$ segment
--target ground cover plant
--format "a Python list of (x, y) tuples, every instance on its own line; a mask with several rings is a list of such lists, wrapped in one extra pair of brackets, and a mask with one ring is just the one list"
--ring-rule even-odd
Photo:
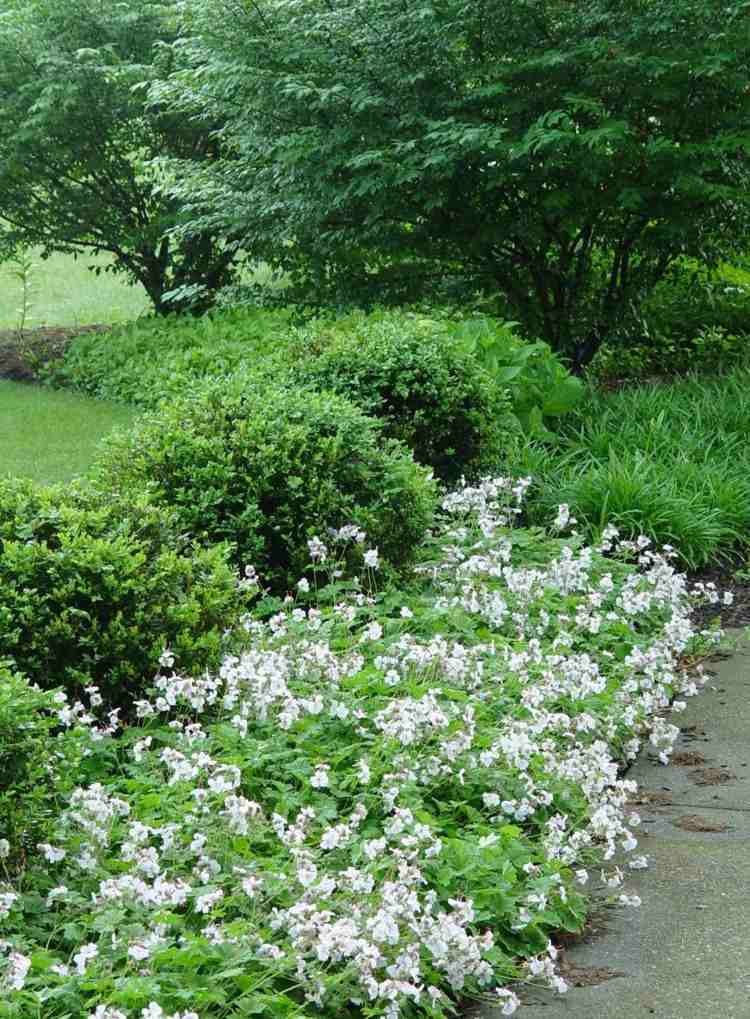
[[(637, 849), (637, 816), (627, 802), (636, 785), (617, 773), (646, 740), (666, 760), (678, 729), (662, 718), (669, 701), (696, 693), (702, 677), (680, 669), (680, 658), (712, 641), (693, 632), (687, 583), (646, 541), (620, 544), (610, 530), (599, 547), (511, 526), (527, 483), (489, 479), (444, 499), (444, 522), (425, 547), (420, 579), (406, 589), (377, 589), (378, 552), (366, 543), (365, 570), (356, 582), (338, 574), (348, 544), (362, 537), (354, 527), (309, 543), (319, 586), (300, 583), (295, 594), (270, 615), (246, 619), (238, 646), (217, 672), (192, 676), (165, 650), (160, 674), (137, 704), (139, 722), (115, 733), (95, 687), (80, 704), (52, 698), (32, 710), (59, 723), (50, 745), (66, 760), (81, 761), (58, 778), (72, 783), (67, 807), (55, 814), (42, 842), (21, 861), (11, 840), (0, 843), (5, 866), (0, 1017), (48, 1019), (238, 1019), (242, 1016), (443, 1016), (457, 997), (492, 998), (506, 1016), (517, 1010), (516, 977), (566, 990), (555, 968), (554, 931), (581, 928), (587, 887), (602, 884), (621, 905), (639, 905), (623, 886), (622, 851), (635, 869), (648, 863)], [(561, 530), (568, 521), (563, 507), (554, 524)]]
[(81, 334), (69, 344), (62, 359), (50, 366), (50, 377), (55, 384), (72, 387), (100, 399), (116, 401), (154, 410), (161, 402), (184, 396), (188, 390), (198, 390), (204, 381), (231, 375), (240, 368), (268, 376), (282, 373), (293, 329), (290, 323), (290, 313), (248, 309), (227, 309), (197, 318), (191, 316), (146, 318), (120, 326), (106, 334)]
[(750, 543), (750, 481), (748, 372), (740, 369), (719, 378), (694, 377), (665, 384), (641, 384), (611, 394), (590, 389), (586, 403), (566, 420), (558, 444), (526, 446), (518, 468), (536, 476), (528, 507), (532, 519), (541, 519), (562, 499), (591, 536), (612, 522), (631, 536), (644, 533), (658, 543), (674, 545), (684, 564), (693, 569), (747, 548)]
[(0, 379), (0, 478), (9, 476), (26, 477), (42, 483), (60, 482), (85, 473), (94, 457), (96, 448), (101, 439), (115, 428), (130, 425), (136, 416), (130, 408), (88, 398), (75, 393), (59, 392)]

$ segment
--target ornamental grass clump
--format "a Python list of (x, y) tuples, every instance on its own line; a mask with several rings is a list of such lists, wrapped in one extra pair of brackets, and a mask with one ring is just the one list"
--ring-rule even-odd
[[(713, 641), (714, 634), (695, 632), (689, 618), (694, 600), (683, 577), (644, 541), (618, 543), (610, 530), (598, 547), (512, 527), (527, 483), (490, 479), (445, 498), (442, 524), (426, 548), (418, 586), (376, 592), (379, 552), (365, 542), (361, 580), (339, 577), (349, 544), (363, 539), (357, 527), (346, 527), (309, 543), (317, 588), (305, 578), (273, 617), (245, 620), (238, 649), (215, 671), (193, 676), (167, 651), (152, 689), (134, 705), (140, 721), (117, 734), (94, 721), (87, 705), (60, 703), (59, 722), (90, 745), (70, 800), (20, 879), (1, 889), (5, 931), (0, 956), (3, 1019), (63, 1019), (224, 1019), (230, 1016), (445, 1016), (459, 997), (494, 1001), (507, 1016), (519, 1006), (517, 980), (567, 989), (556, 967), (555, 931), (582, 929), (588, 886), (601, 884), (624, 907), (640, 902), (622, 886), (628, 869), (648, 865), (636, 835), (639, 818), (629, 803), (636, 786), (619, 771), (646, 742), (666, 761), (678, 730), (662, 716), (669, 703), (678, 711), (702, 683), (700, 667), (685, 672), (680, 661)], [(562, 509), (556, 527), (573, 523)]]

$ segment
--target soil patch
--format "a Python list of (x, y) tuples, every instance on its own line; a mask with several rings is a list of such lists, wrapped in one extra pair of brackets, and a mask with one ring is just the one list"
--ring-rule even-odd
[(647, 804), (656, 805), (670, 805), (672, 802), (672, 797), (670, 793), (658, 791), (649, 791), (641, 790), (633, 798), (628, 800), (629, 803), (635, 805), (643, 805)]
[(730, 592), (733, 596), (733, 603), (729, 606), (721, 604), (705, 605), (696, 608), (693, 613), (693, 620), (696, 625), (706, 628), (718, 618), (722, 629), (735, 628), (739, 629), (750, 625), (750, 579), (738, 578), (736, 573), (748, 567), (744, 557), (737, 557), (731, 561), (711, 565), (688, 575), (692, 583), (713, 583), (720, 594)]
[(706, 763), (706, 759), (701, 753), (694, 751), (682, 751), (673, 753), (670, 759), (671, 763), (678, 766), (694, 766), (701, 765)]
[(713, 822), (698, 815), (684, 815), (674, 821), (675, 825), (683, 830), (692, 832), (713, 833), (719, 833), (728, 831), (730, 826), (722, 822)]
[(724, 784), (737, 778), (737, 776), (724, 768), (701, 768), (691, 772), (689, 776), (697, 786), (712, 786)]
[(107, 331), (112, 326), (102, 325), (89, 325), (65, 328), (45, 326), (24, 330), (22, 334), (17, 330), (10, 329), (0, 330), (0, 379), (27, 382), (37, 381), (40, 367), (61, 357), (70, 341), (75, 337), (85, 333)]
[(624, 972), (611, 969), (607, 967), (582, 967), (576, 966), (564, 959), (558, 966), (558, 972), (570, 986), (579, 987), (596, 986), (614, 978), (626, 976)]

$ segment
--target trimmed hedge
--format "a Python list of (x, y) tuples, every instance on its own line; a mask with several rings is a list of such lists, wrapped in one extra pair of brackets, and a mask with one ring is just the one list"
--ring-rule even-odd
[(76, 696), (87, 684), (98, 684), (107, 704), (127, 706), (156, 672), (161, 653), (168, 645), (185, 671), (199, 671), (220, 659), (225, 629), (246, 605), (224, 545), (201, 549), (183, 535), (175, 516), (139, 497), (98, 494), (81, 487), (36, 488), (31, 482), (0, 480), (0, 646), (18, 670), (45, 689), (61, 685)]
[(383, 422), (384, 433), (409, 445), (418, 462), (431, 467), (441, 480), (454, 485), (462, 476), (475, 477), (510, 461), (517, 446), (519, 430), (506, 389), (498, 384), (473, 356), (450, 337), (442, 324), (414, 314), (392, 313), (355, 314), (333, 320), (321, 320), (306, 328), (299, 337), (300, 350), (292, 369), (296, 379), (320, 389), (334, 389)]
[(108, 440), (98, 466), (99, 482), (106, 490), (147, 491), (156, 503), (173, 508), (182, 529), (205, 544), (229, 540), (233, 544), (237, 566), (254, 565), (264, 582), (277, 591), (293, 585), (309, 565), (308, 539), (314, 535), (325, 537), (327, 528), (355, 524), (367, 532), (368, 540), (394, 568), (407, 564), (432, 518), (436, 502), (435, 485), (402, 444), (384, 437), (380, 426), (339, 395), (291, 387), (269, 386), (241, 373), (231, 379), (207, 385), (200, 396), (166, 405), (156, 414), (146, 415), (131, 431)]

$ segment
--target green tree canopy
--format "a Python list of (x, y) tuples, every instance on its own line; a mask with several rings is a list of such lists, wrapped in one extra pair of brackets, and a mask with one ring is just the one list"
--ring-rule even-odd
[(181, 219), (181, 202), (166, 191), (169, 175), (158, 160), (164, 157), (202, 161), (216, 157), (220, 147), (212, 131), (219, 125), (199, 115), (188, 120), (147, 104), (147, 86), (159, 74), (166, 77), (174, 68), (175, 52), (170, 46), (177, 38), (176, 3), (126, 0), (113, 4), (90, 0), (9, 0), (0, 14), (0, 219), (4, 232), (4, 246), (40, 245), (44, 252), (110, 252), (115, 269), (142, 283), (158, 311), (209, 305), (214, 291), (232, 278), (233, 249), (226, 239), (219, 244), (211, 233), (199, 229), (179, 241), (168, 233)]
[(580, 369), (604, 338), (625, 327), (645, 295), (682, 255), (714, 264), (732, 255), (747, 236), (750, 4), (737, 0), (414, 0), (184, 0), (184, 36), (174, 45), (181, 66), (151, 89), (153, 100), (189, 115), (221, 117), (232, 158), (183, 163), (177, 192), (189, 208), (190, 229), (237, 234), (299, 283), (312, 283), (331, 300), (402, 300), (435, 290), (456, 278), (465, 292), (500, 294), (530, 333), (546, 338)]

